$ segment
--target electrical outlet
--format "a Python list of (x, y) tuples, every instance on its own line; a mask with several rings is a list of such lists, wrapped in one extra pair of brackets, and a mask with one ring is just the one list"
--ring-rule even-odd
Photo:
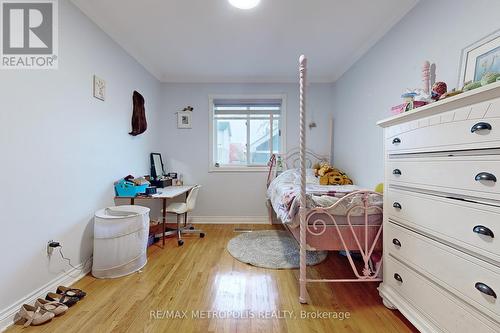
[(52, 241), (54, 240), (49, 240), (47, 244), (46, 251), (47, 249), (47, 255), (50, 256), (52, 255), (53, 251), (54, 248), (49, 245), (54, 242)]
[(49, 240), (47, 246), (47, 253), (49, 256), (52, 255), (53, 251), (54, 248), (61, 247), (61, 244), (59, 242), (51, 240)]

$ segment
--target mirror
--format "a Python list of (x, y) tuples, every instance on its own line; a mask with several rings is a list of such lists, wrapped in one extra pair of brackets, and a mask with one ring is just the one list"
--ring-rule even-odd
[(155, 179), (163, 177), (165, 175), (163, 161), (162, 162), (162, 157), (160, 153), (151, 153), (150, 159), (151, 163), (151, 176)]

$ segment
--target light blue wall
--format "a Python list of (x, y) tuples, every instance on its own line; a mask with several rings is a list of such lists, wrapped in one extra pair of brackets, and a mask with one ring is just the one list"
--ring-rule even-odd
[(390, 107), (401, 102), (400, 94), (407, 88), (421, 87), (421, 68), (424, 61), (428, 60), (437, 64), (437, 80), (447, 82), (452, 89), (457, 85), (461, 50), (465, 47), (500, 28), (500, 0), (442, 0), (436, 1), (422, 0), (378, 43), (333, 85), (334, 133), (333, 157), (336, 165), (346, 171), (359, 184), (370, 188), (383, 180), (383, 159), (382, 130), (375, 125), (377, 121), (390, 115)]
[[(72, 4), (67, 0), (59, 2), (59, 68), (55, 70), (0, 70), (0, 123), (2, 127), (0, 134), (0, 171), (3, 189), (0, 193), (2, 240), (0, 247), (2, 266), (0, 270), (0, 318), (4, 317), (6, 308), (64, 274), (69, 267), (56, 251), (50, 259), (46, 253), (46, 243), (51, 239), (61, 242), (64, 247), (64, 254), (71, 259), (74, 266), (82, 263), (92, 254), (93, 238), (93, 215), (96, 210), (113, 204), (113, 182), (127, 174), (142, 175), (149, 172), (149, 154), (158, 144), (157, 121), (160, 83)], [(141, 92), (146, 99), (146, 111), (149, 128), (143, 135), (135, 137), (129, 135), (132, 111), (132, 94), (134, 90)], [(106, 102), (98, 100), (91, 95), (94, 73), (106, 80)]]
[[(265, 195), (267, 174), (263, 172), (233, 173), (208, 173), (209, 147), (209, 95), (285, 94), (287, 98), (286, 105), (286, 142), (288, 150), (298, 146), (299, 116), (298, 84), (162, 84), (162, 109), (160, 121), (164, 158), (168, 170), (182, 173), (186, 183), (198, 183), (203, 185), (194, 216), (229, 216), (233, 217), (266, 216)], [(308, 146), (317, 153), (328, 154), (330, 148), (330, 122), (332, 114), (331, 101), (331, 84), (313, 84), (309, 86), (308, 119), (315, 121), (319, 127), (308, 131)], [(188, 105), (194, 106), (192, 129), (177, 129), (176, 112)]]

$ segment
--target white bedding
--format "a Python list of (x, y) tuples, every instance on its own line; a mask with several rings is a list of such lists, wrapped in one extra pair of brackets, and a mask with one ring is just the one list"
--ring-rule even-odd
[[(298, 213), (300, 202), (299, 198), (300, 192), (300, 173), (298, 169), (291, 169), (282, 173), (272, 181), (267, 191), (267, 195), (277, 216), (283, 223), (290, 224), (294, 227), (298, 224), (295, 217)], [(359, 190), (358, 186), (352, 185), (319, 185), (319, 179), (315, 177), (313, 169), (307, 169), (306, 174), (306, 200), (307, 208), (320, 207), (329, 207), (349, 193)], [(355, 196), (344, 201), (327, 212), (333, 215), (346, 215), (347, 211), (354, 206), (362, 204), (360, 196)], [(376, 194), (369, 196), (370, 204), (375, 206), (382, 207), (382, 197)], [(354, 216), (364, 214), (363, 210), (359, 209), (352, 212)], [(374, 209), (368, 213), (375, 213)]]

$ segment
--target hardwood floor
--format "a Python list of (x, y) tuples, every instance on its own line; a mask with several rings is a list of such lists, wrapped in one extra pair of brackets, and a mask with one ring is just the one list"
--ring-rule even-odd
[[(232, 258), (225, 248), (228, 241), (235, 236), (234, 225), (202, 225), (207, 235), (204, 239), (186, 237), (184, 246), (178, 248), (176, 240), (168, 239), (165, 250), (154, 246), (149, 248), (149, 260), (142, 272), (111, 280), (98, 280), (89, 275), (74, 285), (86, 291), (88, 295), (65, 314), (42, 326), (24, 329), (19, 325), (12, 326), (7, 332), (232, 332), (384, 332), (418, 332), (399, 312), (386, 309), (382, 304), (374, 283), (309, 284), (310, 303), (302, 306), (298, 301), (298, 270), (271, 270), (258, 268), (244, 264)], [(311, 276), (344, 276), (352, 274), (346, 260), (335, 253), (331, 253), (326, 261), (308, 270)], [(243, 228), (265, 229), (281, 227), (268, 225), (244, 225)], [(332, 318), (312, 318), (321, 314)], [(232, 318), (214, 318), (227, 316)]]

